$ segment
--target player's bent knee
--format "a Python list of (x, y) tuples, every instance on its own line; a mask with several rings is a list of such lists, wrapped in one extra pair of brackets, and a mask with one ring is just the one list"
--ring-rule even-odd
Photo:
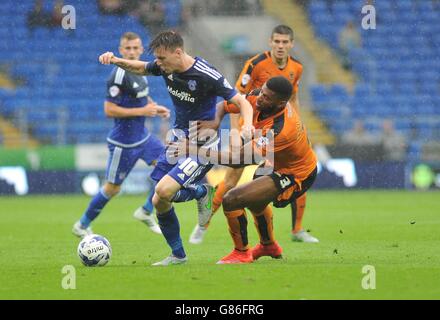
[(229, 191), (229, 190), (233, 189), (237, 184), (239, 182), (234, 180), (236, 179), (231, 179), (230, 181), (229, 179), (225, 181), (225, 189)]
[(226, 190), (230, 190), (235, 187), (238, 183), (242, 175), (243, 170), (234, 170), (230, 172), (229, 171), (225, 180), (225, 186)]
[(156, 210), (156, 214), (159, 215), (163, 214), (167, 212), (171, 209), (172, 205), (171, 204), (168, 200), (160, 198), (157, 194), (156, 192), (152, 200), (153, 206), (154, 206)]
[(155, 193), (153, 196), (152, 201), (153, 206), (156, 207), (159, 205), (160, 201), (160, 197)]
[(239, 208), (243, 208), (244, 207), (243, 198), (241, 194), (241, 193), (236, 190), (232, 190), (228, 191), (224, 196), (222, 204), (225, 211), (230, 211), (235, 210)]
[(115, 196), (120, 192), (122, 186), (109, 183), (106, 183), (103, 189), (106, 195), (107, 196), (111, 198)]
[(249, 206), (248, 208), (252, 213), (252, 214), (256, 213), (260, 213), (264, 211), (268, 205), (269, 204), (260, 204), (262, 205), (253, 206)]
[(174, 194), (170, 189), (165, 186), (158, 184), (155, 189), (155, 193), (154, 197), (158, 196), (157, 197), (160, 199), (157, 201), (170, 201), (172, 198)]

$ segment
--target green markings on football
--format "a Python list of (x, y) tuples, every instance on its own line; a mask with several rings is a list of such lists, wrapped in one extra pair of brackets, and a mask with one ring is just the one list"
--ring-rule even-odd
[[(84, 267), (76, 253), (80, 240), (71, 234), (71, 228), (88, 204), (89, 198), (81, 196), (23, 197), (1, 197), (0, 228), (0, 299), (7, 299), (409, 299), (437, 299), (440, 285), (440, 257), (437, 252), (440, 245), (440, 204), (439, 193), (401, 192), (309, 192), (303, 226), (321, 241), (317, 244), (292, 243), (290, 235), (290, 208), (274, 209), (275, 236), (284, 250), (283, 259), (277, 260), (264, 257), (249, 265), (216, 265), (217, 261), (233, 249), (222, 209), (214, 216), (204, 242), (200, 245), (189, 245), (188, 238), (197, 221), (196, 202), (175, 205), (181, 224), (181, 232), (189, 261), (183, 265), (157, 268), (150, 265), (165, 258), (170, 252), (163, 237), (153, 233), (141, 223), (132, 218), (132, 214), (143, 201), (143, 197), (122, 196), (109, 203), (93, 226), (93, 231), (107, 238), (112, 246), (112, 258), (106, 266), (99, 268)], [(249, 239), (251, 246), (258, 242), (257, 234), (249, 216)]]

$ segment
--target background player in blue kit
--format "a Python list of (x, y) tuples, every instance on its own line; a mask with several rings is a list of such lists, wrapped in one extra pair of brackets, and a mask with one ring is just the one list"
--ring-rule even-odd
[[(211, 120), (215, 118), (217, 96), (221, 97), (240, 108), (244, 120), (243, 135), (250, 137), (253, 131), (252, 120), (253, 109), (244, 97), (240, 95), (216, 69), (203, 59), (188, 55), (185, 51), (182, 37), (174, 31), (166, 31), (157, 35), (148, 48), (157, 56), (154, 62), (136, 61), (118, 58), (111, 52), (106, 52), (99, 57), (99, 61), (104, 64), (114, 64), (128, 71), (142, 75), (148, 74), (162, 76), (166, 83), (175, 108), (176, 116), (174, 130), (188, 136), (190, 122), (201, 120)], [(197, 184), (213, 166), (213, 164), (204, 164), (193, 158), (181, 159), (176, 165), (167, 160), (166, 151), (161, 154), (151, 176), (157, 183), (153, 200), (161, 230), (172, 251), (172, 255), (152, 265), (162, 266), (185, 263), (187, 260), (180, 235), (180, 227), (172, 202), (181, 202), (196, 199), (198, 204), (199, 225), (204, 226), (212, 214), (212, 200), (214, 188), (208, 185)], [(205, 147), (217, 148), (219, 139), (216, 135), (204, 143)]]
[[(107, 167), (106, 182), (100, 191), (91, 201), (87, 209), (79, 221), (74, 224), (72, 231), (76, 236), (83, 237), (92, 233), (90, 224), (100, 213), (109, 200), (120, 192), (121, 185), (138, 160), (141, 159), (151, 166), (164, 150), (164, 146), (160, 140), (148, 132), (145, 126), (145, 118), (159, 116), (167, 119), (170, 114), (168, 109), (155, 103), (149, 96), (149, 89), (146, 77), (140, 76), (126, 71), (115, 66), (107, 83), (107, 95), (105, 103), (105, 112), (107, 116), (114, 119), (114, 126), (107, 139), (110, 154)], [(121, 37), (119, 50), (124, 59), (135, 60), (139, 59), (144, 50), (140, 36), (131, 32), (127, 32)], [(145, 204), (135, 211), (134, 218), (143, 221), (154, 233), (161, 233), (153, 214), (152, 196), (154, 195), (154, 188), (152, 188)]]

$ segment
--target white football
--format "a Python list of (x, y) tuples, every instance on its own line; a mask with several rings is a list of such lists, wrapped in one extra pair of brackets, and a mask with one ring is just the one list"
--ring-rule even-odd
[(112, 252), (111, 246), (109, 241), (105, 237), (96, 234), (92, 234), (87, 236), (82, 239), (78, 246), (77, 252), (80, 259), (83, 264), (90, 267), (97, 266), (103, 266), (107, 264), (111, 258)]

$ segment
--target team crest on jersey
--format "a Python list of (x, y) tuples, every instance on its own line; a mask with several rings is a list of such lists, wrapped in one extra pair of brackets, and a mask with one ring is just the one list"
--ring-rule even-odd
[(109, 88), (109, 93), (111, 97), (116, 97), (120, 92), (120, 90), (118, 86), (115, 85)]
[(295, 76), (294, 72), (290, 72), (289, 74), (290, 80), (294, 80)]
[(264, 147), (268, 145), (269, 145), (270, 141), (267, 137), (266, 137), (263, 136), (258, 139), (257, 144), (260, 147)]
[(251, 79), (251, 76), (248, 74), (244, 74), (242, 78), (242, 82), (241, 83), (244, 88), (247, 84), (248, 84)]
[(194, 80), (189, 80), (188, 82), (188, 86), (191, 91), (195, 91), (196, 90), (197, 82)]

